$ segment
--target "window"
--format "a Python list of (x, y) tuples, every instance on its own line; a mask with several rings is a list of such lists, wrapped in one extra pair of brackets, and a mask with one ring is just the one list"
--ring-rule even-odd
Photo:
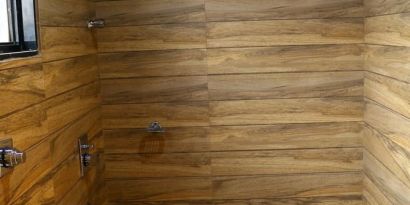
[(29, 56), (37, 54), (38, 48), (37, 42), (37, 38), (35, 8), (35, 0), (0, 0), (0, 60), (13, 57), (18, 57)]

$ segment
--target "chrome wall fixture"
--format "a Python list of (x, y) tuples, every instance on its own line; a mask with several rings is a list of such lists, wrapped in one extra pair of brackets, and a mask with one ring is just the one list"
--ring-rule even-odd
[(90, 19), (88, 22), (88, 28), (103, 28), (105, 25), (105, 20), (103, 19)]
[(82, 135), (78, 140), (79, 155), (80, 163), (80, 168), (81, 176), (84, 176), (88, 170), (91, 164), (92, 159), (92, 155), (90, 152), (90, 150), (94, 148), (94, 145), (90, 144), (89, 144), (87, 135)]
[(13, 143), (12, 139), (8, 139), (6, 140), (0, 141), (0, 177), (4, 176), (4, 175), (16, 166), (24, 162), (25, 162), (25, 154), (17, 149), (13, 148)]
[(161, 127), (160, 123), (157, 121), (152, 122), (149, 126), (148, 125), (147, 132), (154, 133), (161, 133), (165, 132), (165, 129)]

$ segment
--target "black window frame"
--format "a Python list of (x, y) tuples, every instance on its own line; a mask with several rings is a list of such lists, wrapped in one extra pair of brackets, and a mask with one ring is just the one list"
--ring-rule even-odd
[(23, 9), (21, 0), (7, 0), (10, 10), (8, 16), (9, 14), (9, 30), (11, 39), (11, 42), (4, 43), (0, 43), (0, 60), (3, 60), (11, 58), (20, 57), (24, 57), (33, 56), (38, 54), (38, 38), (36, 10), (36, 1), (32, 0), (33, 2), (33, 10), (34, 16), (31, 18), (34, 18), (34, 27), (35, 41), (26, 41), (24, 37)]

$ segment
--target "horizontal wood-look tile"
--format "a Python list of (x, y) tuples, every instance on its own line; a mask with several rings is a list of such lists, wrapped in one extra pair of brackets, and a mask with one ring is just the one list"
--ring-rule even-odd
[(286, 99), (264, 100), (229, 101), (218, 101), (210, 102), (210, 123), (213, 125), (239, 125), (256, 124), (299, 123), (332, 122), (361, 121), (363, 112), (363, 103), (361, 98), (331, 98), (325, 99), (314, 98), (310, 99)]
[(44, 81), (43, 68), (41, 64), (32, 65), (23, 67), (0, 71), (0, 92), (1, 90), (0, 100), (2, 104), (0, 107), (0, 116), (3, 116), (17, 110), (21, 109), (30, 105), (35, 104), (45, 99), (45, 90)]
[(25, 151), (26, 161), (13, 169), (13, 171), (3, 177), (0, 182), (0, 202), (5, 201), (10, 203), (17, 200), (31, 188), (40, 184), (42, 179), (51, 171), (52, 167), (52, 162), (50, 156), (50, 143), (48, 140), (44, 140), (39, 143), (33, 146)]
[(408, 184), (402, 181), (394, 174), (370, 154), (365, 151), (364, 154), (364, 171), (371, 181), (382, 191), (386, 198), (394, 204), (409, 204), (410, 200), (409, 196), (410, 190)]
[(408, 150), (410, 149), (410, 145), (408, 141), (410, 137), (410, 120), (403, 116), (386, 109), (386, 108), (376, 104), (373, 102), (369, 101), (366, 103), (365, 110), (364, 119), (366, 123), (375, 128), (382, 134), (395, 143)]
[(127, 153), (164, 153), (187, 152), (205, 152), (210, 150), (210, 144), (208, 134), (208, 128), (204, 127), (187, 127), (185, 128), (166, 128), (166, 132), (153, 134), (146, 131), (146, 129), (128, 129), (106, 130), (104, 132), (105, 142), (104, 140), (105, 147), (104, 152), (108, 154), (118, 153), (116, 154)]
[(88, 28), (84, 27), (79, 28), (71, 27), (41, 27), (41, 48), (43, 61), (49, 61), (68, 58), (72, 57), (79, 56), (96, 53), (96, 44), (92, 34)]
[(20, 197), (11, 203), (14, 205), (38, 205), (55, 204), (54, 191), (53, 181), (49, 177), (45, 177), (37, 183), (36, 186), (34, 186)]
[(55, 204), (60, 205), (68, 205), (77, 204), (82, 205), (87, 204), (89, 194), (93, 194), (94, 193), (89, 193), (88, 190), (87, 182), (84, 180), (79, 180), (76, 184), (70, 191), (66, 193), (63, 199), (57, 203)]
[(97, 31), (98, 48), (100, 52), (138, 51), (141, 50), (157, 50), (180, 49), (206, 48), (206, 36), (205, 32), (206, 28), (204, 23), (189, 23), (187, 24), (170, 24), (156, 25), (138, 26), (116, 27), (106, 27)]
[(322, 19), (300, 20), (285, 20), (263, 21), (224, 22), (207, 23), (207, 45), (212, 48), (219, 47), (271, 46), (276, 45), (296, 45), (319, 44), (338, 44), (363, 43), (363, 19), (357, 18), (349, 18), (345, 19)]
[[(361, 196), (357, 195), (350, 196), (324, 197), (314, 197), (296, 198), (280, 199), (282, 198), (266, 199), (260, 199), (238, 200), (223, 200), (203, 201), (172, 201), (150, 202), (127, 201), (127, 205), (309, 205), (313, 204), (318, 205), (362, 205), (362, 201)], [(124, 205), (120, 202), (115, 202), (111, 201), (104, 205)]]
[(39, 22), (40, 26), (72, 26), (83, 27), (87, 26), (87, 21), (94, 17), (94, 5), (92, 0), (66, 0), (62, 1), (46, 0), (39, 0), (38, 6), (39, 12)]
[(346, 196), (324, 197), (315, 197), (295, 198), (291, 198), (285, 199), (281, 198), (269, 199), (260, 199), (238, 200), (218, 200), (214, 201), (214, 205), (363, 205), (362, 201), (361, 196), (357, 195), (350, 196)]
[(65, 160), (62, 164), (57, 167), (58, 170), (56, 172), (53, 176), (53, 180), (55, 196), (56, 201), (60, 201), (74, 186), (81, 176), (79, 171), (80, 169), (80, 163), (79, 158), (77, 153), (72, 153), (70, 157), (66, 159)]
[(351, 172), (356, 172), (361, 171), (362, 161), (362, 153), (361, 148), (341, 148), (337, 149), (319, 149), (297, 150), (256, 151), (226, 152), (216, 152), (210, 154), (212, 161), (211, 165), (212, 169), (212, 176), (227, 176), (232, 175), (236, 176), (241, 175), (263, 175), (276, 174), (280, 175), (287, 174), (316, 173)]
[(208, 70), (209, 74), (245, 73), (287, 72), (333, 71), (348, 70), (363, 70), (362, 46), (353, 44), (349, 45), (319, 45), (297, 46), (286, 46), (247, 48), (233, 48), (207, 49), (207, 54)]
[(286, 198), (305, 197), (330, 196), (361, 195), (362, 187), (362, 177), (360, 173), (340, 173), (338, 174), (307, 174), (301, 175), (269, 176), (217, 177), (213, 179), (213, 191), (215, 199), (241, 199), (264, 198)]
[(125, 52), (100, 54), (98, 59), (101, 78), (119, 78), (142, 77), (172, 76), (207, 75), (207, 61), (206, 59), (207, 55), (205, 49), (193, 49), (191, 50), (177, 50), (155, 51)]
[(358, 71), (356, 72), (331, 72), (309, 73), (294, 73), (262, 74), (230, 75), (225, 75), (209, 76), (209, 96), (211, 100), (223, 100), (246, 99), (263, 99), (286, 98), (313, 97), (363, 96), (363, 72)]
[(373, 72), (383, 75), (398, 79), (410, 83), (410, 48), (404, 47), (389, 46), (385, 46), (367, 45), (365, 52), (365, 70)]
[(6, 117), (0, 118), (0, 140), (3, 140), (11, 138), (13, 139), (13, 146), (21, 150), (25, 150), (35, 145), (45, 138), (48, 132), (48, 122), (46, 113), (46, 109), (44, 104), (37, 104), (21, 111), (12, 114)]
[(97, 18), (98, 17), (106, 20), (107, 26), (141, 25), (147, 24), (183, 23), (192, 22), (205, 22), (205, 17), (204, 0), (172, 0), (168, 1), (158, 0), (124, 0), (122, 1), (101, 1), (96, 3)]
[(87, 134), (90, 140), (101, 132), (101, 122), (100, 120), (101, 116), (100, 109), (96, 108), (78, 119), (71, 124), (66, 125), (65, 127), (52, 135), (51, 146), (52, 144), (52, 155), (51, 157), (55, 166), (59, 165), (61, 163), (66, 160), (69, 156), (76, 152), (78, 148), (78, 138), (83, 135)]
[(365, 175), (363, 182), (364, 189), (363, 192), (363, 198), (366, 203), (364, 204), (367, 205), (393, 205), (386, 197), (380, 189), (366, 176)]
[(365, 23), (365, 42), (372, 44), (392, 45), (399, 46), (410, 46), (410, 13), (404, 13), (400, 14), (395, 14), (391, 15), (381, 16), (366, 18)]
[(0, 62), (0, 71), (3, 70), (12, 68), (16, 68), (26, 66), (28, 66), (41, 63), (42, 61), (41, 55), (35, 55), (37, 56), (28, 57), (14, 58), (2, 60)]
[(43, 64), (44, 70), (45, 80), (46, 96), (50, 97), (80, 86), (98, 80), (98, 74), (97, 59), (95, 55), (88, 55), (64, 60), (45, 63)]
[(79, 88), (50, 99), (46, 101), (47, 117), (49, 128), (50, 133), (54, 132), (61, 128), (65, 127), (68, 123), (72, 122), (87, 113), (100, 105), (99, 86), (99, 82), (95, 82)]
[(177, 103), (134, 104), (112, 105), (102, 105), (103, 121), (103, 126), (105, 129), (126, 128), (146, 128), (152, 121), (159, 121), (163, 127), (180, 127), (203, 126), (209, 126), (208, 102), (181, 102)]
[(105, 155), (105, 162), (106, 166), (105, 177), (110, 179), (115, 178), (122, 179), (120, 178), (125, 178), (158, 177), (166, 177), (209, 176), (211, 173), (211, 157), (206, 153), (173, 153), (171, 154), (113, 154)]
[[(191, 201), (163, 201), (153, 202), (131, 201), (126, 201), (127, 205), (214, 205), (214, 202), (210, 200), (193, 200)], [(122, 205), (124, 204), (119, 198), (119, 201), (115, 201), (111, 200), (110, 201), (105, 203), (104, 205)]]
[(150, 78), (128, 79), (109, 79), (101, 81), (102, 91), (103, 104), (113, 104), (136, 103), (163, 102), (186, 101), (203, 101), (208, 100), (208, 80), (207, 76), (191, 76), (189, 77), (168, 77)]
[(242, 0), (206, 0), (207, 21), (227, 21), (250, 20), (284, 19), (307, 18), (319, 18), (342, 17), (363, 17), (363, 6), (362, 1), (358, 0), (296, 0), (292, 1), (286, 0), (279, 0), (275, 1), (267, 0), (246, 1)]
[(410, 161), (408, 157), (410, 155), (410, 151), (409, 147), (402, 147), (396, 143), (390, 140), (381, 134), (376, 130), (368, 126), (365, 127), (363, 141), (364, 145), (367, 151), (372, 154), (375, 158), (383, 164), (398, 178), (403, 182), (410, 185)]
[(393, 110), (402, 114), (410, 119), (410, 83), (406, 83), (399, 81), (383, 76), (367, 72), (365, 80), (365, 95), (366, 97), (375, 101)]
[(181, 179), (175, 178), (170, 178), (168, 179), (156, 179), (134, 180), (111, 180), (107, 181), (107, 186), (111, 188), (107, 196), (114, 201), (118, 202), (122, 202), (122, 204), (126, 204), (130, 201), (164, 201), (187, 200), (202, 200), (211, 199), (212, 195), (211, 187), (213, 186), (210, 178), (185, 178)]
[(410, 2), (407, 0), (365, 0), (363, 1), (365, 10), (366, 16), (375, 16), (379, 15), (392, 14), (406, 12), (410, 12)]
[(324, 123), (302, 124), (289, 124), (279, 125), (257, 126), (232, 126), (210, 127), (208, 136), (210, 139), (212, 151), (243, 150), (255, 150), (278, 149), (291, 149), (312, 148), (361, 147), (362, 124), (355, 122), (345, 122), (343, 123)]
[[(84, 180), (86, 187), (85, 186), (87, 194), (85, 194), (88, 203), (93, 204), (103, 204), (104, 199), (103, 201), (102, 197), (105, 197), (106, 193), (105, 183), (103, 177), (103, 173), (99, 170), (101, 166), (103, 171), (104, 164), (101, 161), (101, 159), (97, 159), (97, 160), (99, 164), (95, 165), (95, 163), (87, 173)], [(95, 157), (97, 153), (93, 152), (93, 153)], [(99, 137), (97, 138), (93, 138), (96, 139), (103, 139)], [(94, 139), (91, 143), (95, 143)], [(98, 158), (101, 155), (97, 155)]]

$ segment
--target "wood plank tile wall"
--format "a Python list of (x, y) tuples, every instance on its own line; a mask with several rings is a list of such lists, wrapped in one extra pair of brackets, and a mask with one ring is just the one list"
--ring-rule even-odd
[(0, 62), (0, 101), (2, 102), (0, 110), (0, 140), (13, 138), (16, 148), (23, 150), (27, 153), (27, 162), (15, 168), (11, 173), (0, 179), (0, 205), (38, 205), (65, 204), (69, 205), (102, 204), (103, 198), (98, 195), (99, 187), (103, 187), (103, 181), (100, 173), (103, 169), (102, 158), (96, 163), (85, 178), (80, 178), (79, 165), (79, 159), (77, 153), (77, 137), (87, 133), (98, 148), (94, 152), (102, 157), (102, 135), (101, 116), (96, 42), (91, 31), (86, 28), (86, 21), (95, 15), (93, 2), (85, 0), (70, 0), (64, 1), (38, 0), (39, 15), (40, 55), (31, 58), (17, 59)]
[[(363, 40), (363, 0), (169, 0), (97, 0), (96, 5), (97, 17), (106, 19), (107, 27), (97, 31), (98, 58), (102, 81), (103, 122), (106, 158), (105, 176), (108, 188), (108, 204), (192, 205), (293, 204), (362, 204), (362, 162), (361, 137), (363, 130)], [(163, 134), (148, 134), (145, 129), (154, 120), (159, 120), (166, 130)]]
[(394, 0), (383, 1), (379, 0), (365, 0), (365, 10), (366, 14), (365, 25), (365, 40), (367, 45), (365, 55), (365, 94), (366, 104), (364, 117), (365, 121), (364, 143), (365, 147), (364, 162), (365, 179), (364, 184), (364, 194), (365, 204), (373, 205), (410, 204), (410, 132), (410, 31), (410, 1)]

